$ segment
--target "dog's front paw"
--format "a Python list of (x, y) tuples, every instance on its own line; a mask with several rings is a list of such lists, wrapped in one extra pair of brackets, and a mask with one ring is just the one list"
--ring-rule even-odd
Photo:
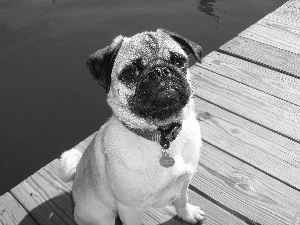
[(203, 224), (205, 220), (205, 214), (200, 208), (200, 207), (187, 203), (185, 207), (179, 210), (178, 209), (177, 215), (183, 220), (191, 224), (197, 224), (195, 223)]

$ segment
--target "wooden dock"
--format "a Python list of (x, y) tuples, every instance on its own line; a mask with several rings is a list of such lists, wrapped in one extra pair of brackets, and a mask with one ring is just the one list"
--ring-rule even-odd
[[(195, 175), (189, 189), (189, 201), (200, 206), (207, 214), (206, 225), (260, 225), (300, 225), (300, 0), (291, 0), (259, 21), (222, 46), (217, 52), (212, 52), (204, 58), (202, 64), (195, 64), (191, 69), (195, 91), (195, 102), (203, 138), (203, 152)], [(59, 180), (57, 166), (58, 160), (54, 160), (14, 188), (0, 197), (0, 224), (40, 225), (67, 224), (74, 224), (72, 213), (71, 183), (63, 183)], [(174, 225), (185, 224), (176, 217), (172, 206), (164, 209), (146, 211), (143, 216), (143, 225), (157, 224)], [(93, 134), (76, 147), (85, 149)]]

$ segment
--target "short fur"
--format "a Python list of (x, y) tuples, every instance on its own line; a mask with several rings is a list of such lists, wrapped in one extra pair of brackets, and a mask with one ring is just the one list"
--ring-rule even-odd
[[(204, 213), (199, 207), (187, 203), (187, 189), (192, 176), (196, 170), (200, 153), (201, 139), (200, 128), (195, 116), (190, 79), (190, 74), (187, 68), (187, 56), (192, 53), (199, 62), (202, 51), (200, 46), (177, 34), (166, 30), (158, 30), (154, 32), (146, 32), (138, 34), (130, 38), (118, 36), (111, 45), (98, 51), (89, 58), (87, 65), (94, 77), (108, 93), (107, 100), (113, 111), (113, 115), (100, 129), (84, 152), (72, 149), (62, 154), (61, 161), (61, 175), (66, 182), (74, 179), (72, 191), (75, 204), (74, 219), (80, 225), (113, 225), (117, 214), (125, 225), (141, 225), (141, 213), (148, 207), (160, 207), (170, 204), (175, 206), (178, 216), (189, 223), (196, 223), (204, 220)], [(144, 130), (155, 130), (159, 128), (165, 129), (174, 123), (182, 123), (182, 128), (175, 140), (171, 142), (168, 150), (175, 163), (172, 167), (166, 168), (160, 165), (159, 161), (162, 155), (162, 146), (157, 142), (145, 139), (127, 128), (124, 123), (128, 126)]]

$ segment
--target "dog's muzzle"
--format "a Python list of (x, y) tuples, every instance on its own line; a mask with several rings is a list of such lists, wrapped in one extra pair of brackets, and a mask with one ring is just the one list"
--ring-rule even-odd
[(187, 70), (183, 71), (171, 64), (166, 63), (162, 63), (147, 68), (142, 72), (137, 80), (135, 93), (130, 100), (131, 110), (135, 113), (143, 117), (149, 117), (153, 119), (159, 119), (163, 120), (177, 113), (186, 105), (191, 94), (191, 90), (186, 80), (186, 71)]

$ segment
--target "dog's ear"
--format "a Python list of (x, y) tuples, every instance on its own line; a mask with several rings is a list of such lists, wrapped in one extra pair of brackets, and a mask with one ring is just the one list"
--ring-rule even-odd
[(106, 93), (109, 93), (111, 80), (111, 74), (116, 56), (122, 44), (123, 38), (121, 35), (117, 37), (116, 37), (111, 45), (99, 50), (93, 54), (89, 57), (86, 64), (90, 71), (93, 76), (106, 91)]
[(202, 49), (201, 46), (193, 42), (177, 33), (173, 32), (163, 29), (159, 29), (156, 31), (166, 33), (178, 43), (180, 44), (180, 45), (187, 54), (188, 55), (192, 54), (198, 62), (201, 62)]

